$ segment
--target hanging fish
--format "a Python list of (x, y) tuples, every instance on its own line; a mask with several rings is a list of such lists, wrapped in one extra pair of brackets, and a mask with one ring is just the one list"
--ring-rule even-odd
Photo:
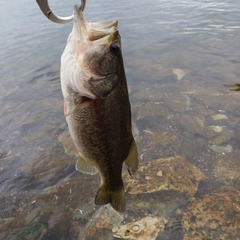
[(79, 152), (79, 156), (76, 165), (78, 171), (90, 174), (95, 174), (99, 172), (101, 179), (101, 185), (96, 195), (95, 202), (97, 205), (101, 205), (110, 203), (114, 209), (120, 212), (125, 211), (125, 204), (124, 187), (122, 177), (122, 168), (123, 162), (126, 164), (129, 174), (135, 173), (138, 166), (138, 156), (136, 144), (132, 134), (131, 119), (131, 112), (127, 85), (122, 56), (120, 36), (117, 28), (118, 20), (111, 20), (100, 22), (91, 23), (86, 20), (83, 13), (85, 6), (85, 0), (82, 0), (80, 7), (76, 5), (73, 8), (73, 16), (64, 18), (54, 15), (48, 5), (48, 0), (37, 0), (39, 6), (43, 12), (51, 21), (59, 23), (66, 23), (73, 20), (73, 28), (68, 38), (67, 44), (61, 58), (61, 85), (64, 101), (64, 111), (72, 140)]

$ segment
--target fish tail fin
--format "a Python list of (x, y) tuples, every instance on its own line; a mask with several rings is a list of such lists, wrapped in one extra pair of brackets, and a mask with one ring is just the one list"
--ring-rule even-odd
[(124, 187), (122, 183), (122, 186), (118, 189), (114, 191), (112, 191), (106, 188), (105, 187), (104, 185), (100, 187), (100, 188), (97, 193), (95, 200), (95, 204), (98, 205), (102, 205), (110, 203), (113, 208), (117, 211), (120, 212), (124, 212), (125, 210), (125, 200)]

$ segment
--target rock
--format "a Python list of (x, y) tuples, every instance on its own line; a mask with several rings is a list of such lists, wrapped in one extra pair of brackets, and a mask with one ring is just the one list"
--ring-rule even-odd
[(211, 150), (217, 153), (230, 153), (234, 150), (233, 149), (231, 145), (223, 146), (219, 146), (213, 145), (209, 147)]
[(172, 70), (165, 67), (159, 64), (154, 64), (147, 61), (146, 64), (142, 64), (142, 62), (140, 68), (138, 65), (137, 71), (139, 78), (145, 81), (147, 80), (149, 82), (158, 82), (162, 83), (163, 82), (176, 81), (176, 76), (177, 75), (173, 74)]
[(147, 133), (151, 136), (151, 140), (150, 145), (154, 146), (158, 146), (159, 148), (159, 146), (166, 147), (170, 145), (173, 141), (171, 137), (165, 133), (161, 133), (154, 131), (154, 132), (149, 130), (145, 130), (143, 131)]
[(221, 114), (217, 114), (210, 117), (215, 121), (224, 121), (222, 122), (226, 121), (224, 122), (228, 121), (228, 117), (225, 115)]
[(78, 156), (79, 155), (78, 151), (75, 146), (73, 142), (69, 132), (67, 128), (65, 131), (58, 136), (58, 141), (63, 145), (65, 152), (66, 153), (70, 155)]
[(187, 211), (183, 214), (182, 223), (184, 236), (183, 237), (184, 240), (214, 239), (231, 240), (236, 240), (240, 235), (240, 197), (240, 192), (233, 188), (223, 187), (219, 192), (208, 195), (206, 195), (202, 198), (198, 199), (193, 198), (188, 207)]
[(228, 94), (224, 93), (220, 93), (214, 94), (211, 95), (207, 93), (205, 94), (195, 94), (194, 98), (198, 101), (200, 101), (204, 103), (204, 104), (212, 109), (217, 111), (219, 110), (223, 110), (226, 112), (230, 112), (235, 114), (240, 115), (239, 104), (239, 94), (237, 93), (233, 93), (233, 92)]
[(195, 116), (184, 115), (180, 115), (175, 117), (176, 121), (180, 128), (184, 131), (186, 131), (193, 134), (197, 133), (201, 135), (203, 134), (203, 132), (204, 122), (199, 118)]
[(184, 157), (188, 160), (192, 160), (193, 157), (202, 152), (206, 152), (206, 151), (208, 147), (208, 142), (202, 137), (194, 137), (189, 136), (191, 137), (185, 137), (182, 141), (177, 153), (180, 155)]
[(102, 206), (92, 217), (91, 221), (88, 222), (85, 228), (78, 238), (80, 240), (96, 240), (94, 239), (103, 240), (109, 240), (113, 239), (113, 234), (112, 230), (114, 229), (118, 229), (123, 221), (123, 217), (120, 213), (116, 212), (108, 203), (108, 205)]
[(176, 68), (177, 69), (173, 69), (173, 73), (177, 76), (177, 80), (179, 81), (182, 80), (183, 77), (190, 72), (189, 70)]
[[(174, 190), (186, 193), (191, 196), (195, 194), (197, 190), (199, 181), (205, 178), (204, 174), (197, 168), (182, 157), (178, 156), (166, 158), (159, 159), (139, 166), (138, 170), (133, 176), (129, 176), (127, 172), (123, 172), (123, 178), (126, 183), (126, 189), (128, 193), (132, 194), (147, 193), (151, 193), (163, 190), (167, 191), (170, 190)], [(158, 171), (162, 171), (162, 176), (159, 176)]]
[(195, 104), (191, 106), (191, 109), (189, 113), (192, 113), (193, 115), (201, 118), (205, 116), (213, 115), (214, 113), (214, 111), (209, 108), (207, 108), (207, 107), (200, 104), (196, 104), (195, 102)]
[(209, 143), (213, 144), (214, 145), (221, 145), (221, 144), (226, 142), (230, 140), (233, 136), (234, 135), (233, 132), (225, 127), (219, 126), (207, 126), (209, 127), (204, 127), (202, 130), (202, 135), (208, 139)]
[(216, 130), (220, 130), (220, 128), (216, 129), (215, 128), (215, 133), (217, 133), (216, 136), (215, 136), (209, 140), (209, 144), (210, 143), (214, 145), (222, 145), (220, 144), (225, 143), (227, 142), (233, 137), (233, 133), (232, 131), (227, 129), (228, 128), (223, 128), (222, 131), (218, 132), (216, 132)]
[(151, 101), (147, 103), (140, 106), (139, 110), (137, 114), (137, 120), (140, 120), (138, 119), (143, 118), (149, 116), (159, 116), (168, 118), (169, 116), (168, 112), (164, 106), (161, 103), (157, 102)]
[(47, 224), (43, 222), (39, 221), (37, 221), (27, 226), (9, 231), (9, 234), (7, 239), (24, 239), (28, 240), (35, 239), (43, 240), (42, 235), (46, 232), (47, 228)]
[(182, 112), (189, 111), (191, 105), (191, 101), (189, 97), (186, 95), (185, 95), (178, 93), (164, 93), (163, 96), (163, 100), (168, 107), (172, 110), (176, 112)]
[(222, 126), (211, 126), (209, 127), (213, 132), (218, 133), (222, 132), (223, 128)]
[(163, 218), (158, 217), (150, 215), (138, 221), (134, 222), (127, 223), (126, 225), (122, 225), (114, 234), (115, 237), (123, 239), (140, 240), (147, 240), (145, 239), (151, 240), (155, 240), (157, 236), (160, 231), (163, 231), (165, 225), (167, 221)]
[(226, 155), (222, 155), (217, 158), (214, 163), (214, 168), (213, 173), (216, 178), (228, 185), (236, 185), (237, 187), (240, 186), (240, 159), (240, 152), (239, 150), (237, 151), (233, 151), (233, 152)]
[(141, 102), (146, 101), (159, 101), (162, 97), (162, 92), (161, 94), (158, 90), (152, 89), (146, 89), (145, 91), (141, 92), (134, 93), (132, 97), (134, 100), (141, 101)]
[(46, 232), (39, 238), (39, 240), (52, 239), (56, 239), (63, 240), (67, 238), (68, 237), (71, 224), (71, 218), (70, 214), (65, 212), (61, 213), (62, 212), (58, 212), (54, 214), (50, 216), (50, 217), (48, 220), (48, 228)]
[(147, 103), (140, 106), (136, 116), (137, 124), (140, 130), (157, 127), (158, 128), (168, 120), (171, 116), (168, 111), (162, 103), (150, 101), (150, 102)]

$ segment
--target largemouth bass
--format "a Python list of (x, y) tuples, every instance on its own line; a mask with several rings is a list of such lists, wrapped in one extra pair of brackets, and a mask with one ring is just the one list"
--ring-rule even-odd
[(138, 163), (138, 156), (136, 144), (132, 134), (131, 123), (131, 112), (127, 86), (121, 50), (120, 36), (117, 28), (118, 20), (111, 20), (100, 22), (90, 23), (86, 21), (81, 8), (74, 6), (73, 23), (73, 29), (69, 36), (66, 47), (61, 58), (61, 86), (64, 99), (64, 110), (70, 133), (74, 143), (80, 154), (76, 164), (76, 169), (81, 172), (92, 174), (99, 172), (101, 179), (101, 185), (98, 191), (94, 202), (98, 205), (110, 203), (114, 209), (120, 212), (125, 211), (125, 204), (124, 187), (122, 177), (122, 166), (124, 161), (127, 166), (129, 174), (133, 174), (137, 169)]

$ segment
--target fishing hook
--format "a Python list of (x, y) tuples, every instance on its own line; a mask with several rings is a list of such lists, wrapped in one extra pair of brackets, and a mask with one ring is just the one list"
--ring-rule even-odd
[[(46, 17), (52, 21), (56, 23), (63, 24), (71, 22), (73, 19), (73, 15), (68, 17), (60, 17), (54, 14), (50, 8), (48, 2), (48, 0), (36, 0), (41, 10)], [(82, 11), (83, 13), (86, 4), (86, 0), (81, 0), (81, 4), (79, 8), (81, 12)]]

